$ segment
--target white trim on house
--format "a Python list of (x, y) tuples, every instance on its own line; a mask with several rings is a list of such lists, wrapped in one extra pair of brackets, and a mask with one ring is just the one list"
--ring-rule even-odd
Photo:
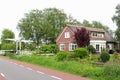
[(56, 41), (58, 41), (60, 38), (62, 34), (63, 34), (67, 27), (65, 27), (62, 32), (58, 37)]
[(77, 44), (75, 43), (69, 43), (69, 51), (73, 51), (77, 48)]
[(60, 51), (64, 51), (65, 49), (65, 44), (61, 43), (60, 46)]
[(97, 52), (101, 52), (102, 50), (102, 49), (106, 48), (106, 41), (104, 40), (90, 40), (90, 45), (94, 45), (93, 46), (96, 50)]
[(108, 43), (107, 45), (110, 50), (114, 49), (114, 45), (112, 43)]
[(99, 37), (104, 38), (104, 32), (91, 32), (91, 36), (94, 37)]
[(56, 42), (59, 40), (67, 28), (70, 30), (69, 34), (70, 32), (75, 33), (72, 31), (70, 31), (72, 30), (67, 27), (65, 27), (62, 32), (58, 37), (56, 40)]
[(66, 38), (70, 38), (70, 32), (65, 32), (64, 37)]

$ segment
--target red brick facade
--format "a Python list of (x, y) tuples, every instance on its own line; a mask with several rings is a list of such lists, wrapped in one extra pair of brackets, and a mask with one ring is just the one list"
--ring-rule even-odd
[[(63, 31), (59, 36), (56, 41), (57, 44), (60, 48), (60, 44), (62, 44), (63, 42), (64, 46), (64, 51), (69, 51), (69, 44), (70, 42), (74, 42), (75, 41), (74, 38), (74, 32), (73, 32), (69, 29), (71, 28), (65, 27)], [(70, 34), (70, 38), (65, 38), (65, 32), (69, 32)]]

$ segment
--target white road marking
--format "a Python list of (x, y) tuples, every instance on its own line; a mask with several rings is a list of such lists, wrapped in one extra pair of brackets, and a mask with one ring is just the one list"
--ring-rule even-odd
[(45, 73), (38, 71), (37, 72), (37, 73), (44, 74), (45, 74)]
[(1, 76), (4, 77), (6, 76), (2, 73), (0, 73)]
[(61, 78), (54, 76), (50, 76), (53, 78), (55, 78), (59, 80), (63, 80)]

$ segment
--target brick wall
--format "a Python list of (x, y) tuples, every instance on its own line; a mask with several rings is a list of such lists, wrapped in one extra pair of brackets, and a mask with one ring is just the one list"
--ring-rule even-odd
[[(59, 36), (56, 41), (56, 42), (58, 45), (60, 49), (60, 45), (61, 43), (65, 44), (65, 51), (69, 51), (69, 44), (70, 42), (74, 42), (75, 41), (74, 38), (74, 32), (72, 32), (67, 26)], [(65, 38), (65, 32), (69, 32), (70, 34), (70, 38)]]

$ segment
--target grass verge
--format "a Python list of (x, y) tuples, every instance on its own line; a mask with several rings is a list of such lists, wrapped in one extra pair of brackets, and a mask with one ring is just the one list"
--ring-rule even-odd
[(11, 56), (10, 58), (26, 62), (37, 65), (42, 66), (44, 67), (53, 69), (69, 73), (85, 77), (93, 78), (95, 80), (103, 80), (105, 79), (100, 79), (100, 77), (103, 71), (101, 70), (103, 70), (102, 67), (92, 66), (94, 65), (88, 64), (83, 64), (79, 62), (75, 61), (59, 61), (55, 60), (55, 56), (43, 56), (34, 55), (30, 56)]

